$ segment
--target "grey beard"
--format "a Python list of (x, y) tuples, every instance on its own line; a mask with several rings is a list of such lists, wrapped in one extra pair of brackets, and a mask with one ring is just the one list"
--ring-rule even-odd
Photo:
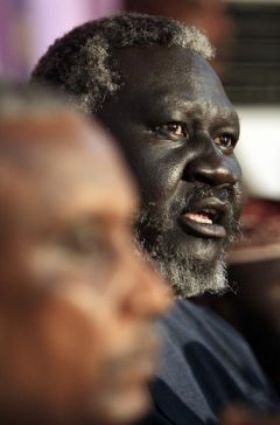
[[(157, 235), (152, 237), (153, 242), (148, 243), (139, 226), (136, 233), (136, 241), (138, 250), (152, 266), (171, 286), (175, 295), (184, 298), (188, 298), (202, 295), (206, 293), (218, 294), (221, 295), (231, 289), (228, 282), (224, 257), (224, 249), (233, 238), (232, 232), (229, 239), (221, 249), (220, 255), (214, 260), (210, 262), (203, 260), (203, 252), (201, 252), (201, 259), (197, 254), (193, 254), (191, 250), (182, 252), (176, 243), (170, 242), (168, 235), (168, 227), (166, 226), (163, 231), (158, 224), (152, 228), (156, 230)], [(143, 223), (144, 220), (149, 223), (152, 221), (146, 220), (145, 214), (142, 213), (138, 222)], [(151, 227), (143, 226), (147, 228), (151, 230)]]
[(184, 298), (189, 298), (207, 293), (222, 294), (230, 289), (227, 278), (226, 268), (223, 253), (214, 263), (208, 264), (204, 262), (199, 262), (197, 258), (187, 258), (181, 254), (176, 252), (176, 249), (170, 249), (161, 244), (157, 244), (157, 248), (147, 251), (143, 248), (142, 244), (138, 242), (138, 247), (140, 244), (140, 250), (147, 260), (171, 285), (176, 296)]
[(216, 261), (216, 263), (210, 267), (200, 267), (195, 264), (184, 261), (180, 262), (177, 258), (171, 258), (165, 257), (165, 258), (154, 259), (154, 265), (162, 275), (164, 277), (169, 281), (174, 291), (175, 295), (185, 298), (201, 295), (207, 292), (210, 293), (220, 294), (225, 292), (228, 288), (225, 264), (223, 260)]
[[(231, 289), (228, 283), (224, 255), (225, 248), (234, 241), (239, 234), (239, 225), (238, 221), (242, 194), (239, 184), (234, 185), (233, 189), (214, 189), (204, 184), (196, 184), (195, 189), (187, 199), (181, 196), (180, 200), (174, 201), (172, 207), (163, 212), (159, 215), (154, 213), (155, 204), (151, 202), (146, 205), (140, 212), (135, 222), (136, 226), (137, 243), (146, 258), (172, 286), (174, 291), (177, 296), (186, 297), (192, 297), (204, 294), (205, 292), (212, 293), (221, 294)], [(178, 247), (176, 242), (170, 238), (176, 217), (178, 217), (183, 209), (183, 205), (187, 205), (191, 209), (192, 204), (199, 200), (211, 196), (216, 196), (220, 199), (226, 201), (230, 206), (230, 211), (226, 225), (227, 237), (221, 245), (221, 250), (219, 256), (211, 262), (203, 261), (203, 251), (198, 258), (198, 253), (191, 249), (182, 251)], [(204, 241), (206, 245), (208, 241)]]

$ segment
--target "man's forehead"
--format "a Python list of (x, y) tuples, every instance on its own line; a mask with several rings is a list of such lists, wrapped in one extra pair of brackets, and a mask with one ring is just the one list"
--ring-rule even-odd
[[(174, 46), (170, 47), (164, 46), (155, 46), (139, 47), (135, 46), (133, 47), (127, 47), (116, 50), (115, 52), (123, 77), (130, 80), (131, 77), (140, 79), (140, 82), (144, 80), (149, 83), (154, 72), (159, 72), (160, 76), (176, 71), (184, 74), (191, 70), (192, 61), (197, 55), (193, 53), (188, 49), (179, 48)], [(144, 70), (149, 70), (150, 74), (145, 74)], [(158, 73), (155, 77), (159, 77)]]
[(224, 94), (220, 81), (216, 73), (204, 58), (200, 55), (196, 53), (192, 53), (189, 49), (176, 47), (155, 46), (151, 47), (133, 47), (120, 49), (116, 52), (122, 77), (127, 87), (131, 86), (152, 89), (154, 86), (156, 90), (175, 90), (183, 87), (191, 89), (196, 86), (202, 86), (211, 85), (212, 89), (215, 85)]
[[(135, 213), (137, 205), (136, 195), (131, 185), (121, 176), (116, 173), (114, 177), (106, 177), (106, 170), (90, 170), (90, 161), (80, 162), (66, 155), (62, 157), (58, 155), (56, 164), (52, 164), (54, 158), (42, 166), (38, 166), (35, 170), (23, 169), (14, 164), (0, 166), (0, 199), (1, 205), (5, 205), (3, 212), (8, 218), (10, 213), (27, 229), (31, 229), (31, 233), (38, 231), (39, 227), (43, 228), (61, 225), (71, 225), (78, 221), (89, 220), (93, 221), (97, 219), (105, 222), (112, 219), (115, 223), (120, 220), (128, 222)], [(62, 161), (68, 162), (68, 166), (62, 165)]]
[[(19, 198), (19, 202), (27, 202), (26, 206), (35, 209), (46, 203), (48, 209), (55, 211), (59, 207), (64, 215), (66, 209), (75, 214), (82, 210), (94, 213), (101, 213), (106, 209), (119, 214), (128, 214), (133, 211), (136, 203), (136, 197), (134, 185), (118, 153), (111, 144), (106, 134), (97, 127), (92, 129), (90, 125), (81, 120), (74, 115), (73, 119), (60, 117), (62, 121), (61, 126), (57, 125), (56, 119), (44, 120), (32, 120), (28, 123), (18, 119), (15, 127), (15, 120), (0, 122), (0, 150), (1, 160), (0, 169), (2, 180), (0, 186), (1, 192), (9, 193), (4, 186), (13, 184), (15, 191), (17, 186), (17, 182), (21, 182), (21, 186), (17, 188), (27, 195)], [(35, 201), (29, 201), (33, 197)]]
[(155, 46), (157, 47), (134, 47), (121, 49), (116, 53), (118, 60), (123, 83), (120, 93), (120, 99), (123, 100), (123, 96), (129, 101), (142, 100), (148, 108), (149, 102), (153, 103), (153, 109), (160, 108), (174, 108), (178, 107), (187, 108), (190, 101), (196, 110), (203, 103), (205, 108), (218, 106), (221, 109), (224, 115), (232, 115), (235, 121), (238, 121), (237, 116), (233, 107), (226, 95), (217, 74), (203, 57), (185, 48), (175, 47)]

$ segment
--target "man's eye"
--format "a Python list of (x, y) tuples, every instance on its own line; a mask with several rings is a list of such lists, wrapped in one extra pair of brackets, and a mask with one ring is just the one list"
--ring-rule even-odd
[(168, 136), (175, 140), (178, 140), (188, 138), (188, 133), (184, 124), (179, 122), (172, 122), (164, 124), (158, 125), (155, 127), (155, 131), (166, 136)]
[(224, 149), (231, 150), (235, 147), (237, 141), (234, 135), (230, 134), (221, 134), (223, 135), (216, 136), (214, 139), (214, 143), (218, 146)]

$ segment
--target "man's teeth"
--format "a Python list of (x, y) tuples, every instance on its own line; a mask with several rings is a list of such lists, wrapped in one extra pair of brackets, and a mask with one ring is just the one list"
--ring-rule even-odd
[(204, 214), (196, 213), (188, 213), (184, 215), (189, 219), (198, 223), (205, 224), (213, 224), (213, 222), (210, 218), (210, 217)]

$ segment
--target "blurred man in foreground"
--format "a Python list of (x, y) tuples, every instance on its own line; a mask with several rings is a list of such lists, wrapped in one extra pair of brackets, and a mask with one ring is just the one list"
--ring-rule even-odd
[(6, 424), (63, 424), (72, 425), (119, 423), (130, 421), (145, 412), (149, 401), (146, 386), (154, 371), (157, 344), (153, 323), (154, 318), (166, 308), (169, 302), (168, 289), (134, 252), (129, 225), (136, 203), (135, 191), (119, 157), (112, 147), (109, 139), (96, 124), (92, 127), (86, 120), (38, 90), (22, 87), (2, 87), (0, 91), (0, 312), (1, 357), (0, 374), (0, 420)]

